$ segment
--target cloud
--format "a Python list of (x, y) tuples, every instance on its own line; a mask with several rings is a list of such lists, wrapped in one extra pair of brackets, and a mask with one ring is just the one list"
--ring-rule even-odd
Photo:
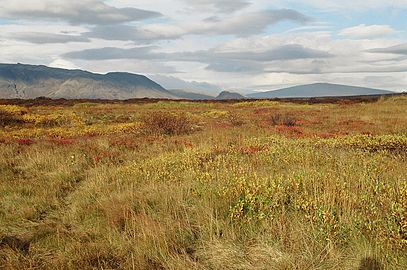
[[(362, 0), (291, 0), (290, 2), (295, 5), (295, 4), (308, 5), (316, 8), (320, 10), (331, 11), (340, 11), (344, 10), (348, 13), (354, 10), (360, 11), (359, 10), (367, 11), (366, 10), (386, 8), (403, 8), (407, 7), (407, 0), (391, 0), (390, 2), (386, 0), (368, 0), (370, 1)], [(285, 3), (287, 0), (276, 0), (275, 2), (281, 3)]]
[(158, 59), (176, 61), (209, 62), (223, 60), (234, 60), (265, 62), (279, 60), (307, 59), (310, 58), (327, 58), (332, 57), (332, 55), (323, 51), (307, 48), (297, 44), (288, 44), (264, 51), (258, 52), (247, 51), (225, 52), (217, 52), (215, 49), (190, 52), (164, 53), (158, 53), (153, 51), (159, 47), (154, 46), (150, 46), (130, 48), (124, 48), (108, 47), (93, 49), (89, 49), (67, 53), (64, 56), (68, 58), (90, 60), (121, 59)]
[(182, 0), (185, 2), (191, 7), (192, 6), (194, 10), (202, 10), (202, 8), (211, 10), (222, 13), (234, 12), (242, 9), (247, 7), (251, 4), (249, 1), (243, 0), (192, 0), (194, 1), (186, 0)]
[(328, 58), (333, 56), (332, 54), (319, 50), (307, 48), (301, 45), (297, 44), (290, 44), (284, 45), (264, 52), (258, 53), (251, 53), (249, 52), (245, 54), (248, 59), (252, 59), (260, 61), (288, 60), (297, 59), (321, 58)]
[(54, 34), (53, 33), (31, 32), (18, 32), (20, 33), (11, 34), (7, 37), (17, 40), (24, 41), (37, 44), (49, 44), (76, 42), (89, 42), (90, 40), (86, 37), (79, 35)]
[(349, 74), (372, 73), (370, 74), (379, 73), (402, 73), (407, 72), (407, 64), (400, 64), (395, 66), (373, 67), (369, 67), (362, 65), (357, 65), (354, 67), (343, 67), (345, 66), (337, 67), (321, 67), (309, 65), (309, 68), (305, 65), (298, 67), (293, 67), (285, 69), (283, 68), (266, 69), (265, 72), (272, 73), (285, 73), (306, 75), (313, 74)]
[(28, 1), (18, 0), (0, 0), (0, 7), (1, 5), (0, 16), (4, 18), (23, 20), (56, 20), (65, 21), (75, 25), (80, 24), (88, 24), (93, 25), (122, 23), (127, 22), (138, 21), (162, 16), (162, 13), (135, 8), (125, 7), (127, 8), (118, 8), (111, 6), (100, 0), (73, 0), (69, 1), (59, 0), (32, 0)]
[(380, 48), (368, 50), (368, 52), (375, 53), (379, 53), (394, 54), (403, 55), (407, 55), (407, 43), (403, 44), (402, 44), (385, 48)]
[(125, 48), (107, 47), (95, 49), (87, 49), (79, 51), (70, 52), (63, 55), (63, 57), (68, 58), (74, 59), (89, 60), (104, 60), (127, 59), (146, 59), (150, 60), (154, 59), (163, 58), (163, 54), (152, 52), (158, 47), (152, 46), (147, 46), (143, 47), (139, 47), (126, 49)]
[(139, 26), (121, 25), (100, 25), (93, 28), (88, 32), (83, 35), (90, 38), (95, 38), (107, 40), (133, 41), (137, 43), (149, 43), (160, 40), (168, 40), (180, 38), (185, 32), (185, 31), (176, 26), (166, 25), (148, 25), (140, 27)]
[(225, 35), (248, 36), (255, 35), (261, 33), (270, 25), (283, 21), (291, 21), (304, 24), (313, 20), (297, 11), (286, 9), (281, 10), (273, 10), (245, 13), (239, 16), (234, 16), (221, 19), (215, 16), (195, 23), (161, 24), (150, 24), (139, 26), (135, 26), (122, 24), (110, 25), (99, 25), (94, 27), (88, 32), (84, 34), (86, 37), (110, 40), (133, 41), (137, 43), (150, 43), (156, 41), (178, 39), (186, 35), (199, 35), (203, 36), (214, 35)]
[(239, 51), (225, 52), (213, 50), (190, 52), (186, 52), (175, 54), (174, 55), (178, 56), (176, 58), (182, 59), (187, 61), (191, 61), (204, 62), (210, 60), (237, 60), (261, 62), (266, 62), (278, 60), (291, 60), (296, 59), (319, 58), (327, 58), (333, 56), (330, 54), (319, 50), (307, 48), (301, 45), (297, 44), (288, 44), (286, 45), (277, 46), (277, 47), (262, 51)]
[(281, 9), (279, 10), (270, 10), (246, 13), (228, 18), (222, 19), (213, 18), (191, 26), (190, 33), (201, 34), (225, 35), (248, 36), (261, 33), (270, 25), (284, 21), (290, 21), (302, 24), (305, 24), (312, 21), (313, 19), (297, 11), (290, 9)]
[(57, 58), (48, 65), (48, 66), (57, 68), (72, 69), (79, 69), (79, 67), (73, 63), (64, 59)]
[(117, 72), (127, 72), (140, 74), (148, 76), (150, 74), (176, 74), (180, 72), (177, 69), (164, 63), (160, 63), (153, 61), (146, 60), (140, 59), (137, 61), (123, 61), (123, 59), (118, 59), (114, 60), (105, 60), (95, 61), (77, 60), (73, 61), (83, 69), (90, 70), (99, 73), (106, 73), (114, 71)]
[(209, 64), (205, 69), (213, 71), (217, 72), (234, 73), (259, 73), (264, 71), (265, 67), (265, 65), (261, 63), (259, 63), (252, 61), (224, 60), (222, 61), (215, 61)]
[(213, 49), (190, 52), (162, 53), (153, 51), (158, 47), (151, 46), (131, 48), (117, 48), (109, 47), (94, 49), (89, 49), (67, 53), (64, 57), (73, 59), (92, 60), (125, 59), (135, 59), (161, 61), (184, 62), (194, 62), (207, 64), (206, 69), (213, 71), (235, 73), (244, 73), (263, 72), (266, 63), (279, 60), (314, 59), (329, 58), (334, 56), (323, 51), (307, 48), (297, 44), (289, 44), (267, 50), (258, 52), (248, 51), (220, 52)]
[(398, 32), (391, 27), (392, 26), (386, 25), (369, 25), (361, 24), (356, 26), (344, 29), (338, 33), (340, 36), (344, 36), (354, 38), (379, 38), (397, 33)]

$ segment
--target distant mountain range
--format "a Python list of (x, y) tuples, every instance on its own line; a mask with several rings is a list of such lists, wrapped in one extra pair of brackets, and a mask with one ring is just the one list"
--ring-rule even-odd
[[(348, 96), (393, 94), (394, 92), (384, 90), (335, 84), (320, 83), (296, 86), (278, 90), (253, 93), (246, 96), (237, 93), (219, 90), (220, 94), (215, 98), (217, 87), (209, 84), (193, 82), (183, 84), (181, 80), (175, 78), (162, 76), (158, 77), (162, 81), (169, 81), (174, 85), (178, 85), (189, 89), (181, 89), (168, 90), (146, 76), (122, 72), (115, 72), (104, 74), (97, 74), (81, 70), (70, 70), (41, 66), (18, 64), (0, 64), (0, 98), (6, 99), (13, 98), (27, 99), (41, 97), (75, 99), (120, 99), (143, 98), (184, 99), (198, 100), (221, 99), (237, 99), (252, 98), (256, 99), (271, 98), (300, 98), (332, 96)], [(190, 89), (193, 85), (200, 89)], [(208, 89), (207, 93), (201, 89)]]
[(216, 97), (224, 89), (222, 89), (216, 85), (203, 82), (189, 81), (185, 81), (171, 76), (159, 75), (149, 75), (149, 78), (153, 80), (161, 85), (167, 89), (172, 91), (173, 90), (177, 91), (178, 90), (189, 93), (202, 94), (209, 97)]
[(0, 64), (0, 98), (34, 98), (42, 96), (52, 98), (85, 99), (119, 99), (142, 98), (161, 98), (176, 99), (178, 97), (165, 89), (160, 85), (144, 76), (129, 73), (117, 72), (109, 73), (102, 75), (80, 70), (70, 70), (40, 66), (17, 64)]
[(174, 95), (181, 99), (198, 100), (210, 100), (215, 98), (215, 97), (208, 95), (203, 94), (194, 92), (189, 92), (189, 90), (182, 90), (176, 89), (167, 90), (170, 92)]
[(314, 83), (316, 84), (301, 85), (277, 90), (262, 92), (255, 93), (247, 95), (250, 98), (262, 99), (267, 98), (301, 98), (318, 97), (341, 96), (347, 96), (370, 95), (378, 95), (391, 94), (395, 92), (384, 90), (361, 87), (344, 85), (337, 84), (321, 83)]

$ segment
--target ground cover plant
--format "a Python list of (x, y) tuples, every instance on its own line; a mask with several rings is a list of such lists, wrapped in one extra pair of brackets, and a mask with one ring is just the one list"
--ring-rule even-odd
[(0, 269), (407, 269), (407, 96), (394, 96), (372, 102), (358, 101), (320, 102), (313, 104), (302, 101), (298, 103), (270, 101), (200, 102), (173, 101), (111, 102), (70, 101), (65, 103), (44, 100), (39, 103), (2, 101), (0, 105)]

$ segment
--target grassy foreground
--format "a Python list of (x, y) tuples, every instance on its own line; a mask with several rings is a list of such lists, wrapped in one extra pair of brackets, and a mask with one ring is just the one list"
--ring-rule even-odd
[(30, 106), (0, 105), (0, 269), (401, 269), (407, 268), (407, 97), (392, 97), (372, 103), (306, 105), (266, 101), (225, 103), (164, 102), (140, 104), (104, 104), (82, 103), (66, 106)]

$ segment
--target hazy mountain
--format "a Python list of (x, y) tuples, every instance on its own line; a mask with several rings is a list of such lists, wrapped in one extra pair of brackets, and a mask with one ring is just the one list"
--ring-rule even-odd
[(80, 70), (70, 70), (40, 66), (17, 64), (0, 64), (0, 98), (34, 98), (42, 96), (51, 98), (94, 99), (119, 99), (142, 98), (146, 97), (151, 98), (179, 98), (165, 89), (160, 85), (146, 77), (141, 75), (119, 72), (103, 74), (97, 74)]
[(178, 90), (172, 89), (167, 91), (171, 92), (174, 95), (182, 99), (199, 100), (207, 100), (214, 99), (215, 97), (203, 94), (196, 93), (182, 90)]
[(313, 97), (336, 96), (349, 96), (385, 94), (389, 94), (393, 93), (392, 91), (352, 86), (335, 84), (323, 83), (314, 83), (316, 84), (302, 85), (271, 91), (254, 93), (246, 96), (253, 98), (280, 98)]
[(216, 97), (222, 90), (219, 86), (212, 84), (204, 82), (189, 81), (185, 81), (175, 77), (170, 76), (158, 75), (151, 75), (149, 77), (167, 89), (181, 90), (185, 92), (200, 94)]
[(236, 99), (244, 99), (247, 98), (238, 93), (226, 91), (222, 91), (216, 98), (217, 100), (221, 100)]

